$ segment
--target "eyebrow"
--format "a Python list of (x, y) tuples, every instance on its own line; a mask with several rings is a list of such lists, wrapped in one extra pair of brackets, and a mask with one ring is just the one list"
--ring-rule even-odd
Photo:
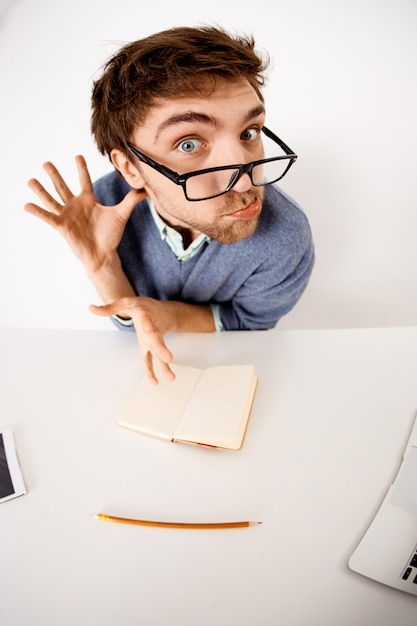
[[(155, 137), (156, 141), (162, 133), (173, 126), (183, 122), (190, 123), (199, 122), (219, 129), (222, 125), (221, 121), (214, 117), (201, 112), (191, 111), (177, 114), (171, 116), (165, 120), (157, 127), (157, 131)], [(242, 121), (244, 124), (257, 117), (265, 113), (265, 109), (264, 105), (259, 105), (248, 111), (248, 112)]]

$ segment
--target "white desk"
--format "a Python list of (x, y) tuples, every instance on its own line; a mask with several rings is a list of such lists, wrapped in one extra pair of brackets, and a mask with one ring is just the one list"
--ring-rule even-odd
[[(178, 362), (207, 366), (216, 363), (254, 362), (260, 379), (256, 401), (244, 448), (238, 452), (223, 452), (151, 439), (115, 426), (115, 414), (141, 374), (135, 335), (118, 332), (0, 330), (0, 428), (12, 427), (28, 491), (27, 495), (0, 505), (1, 552), (0, 559), (0, 625), (9, 626), (416, 626), (417, 599), (362, 577), (347, 569), (347, 560), (371, 520), (395, 474), (417, 409), (417, 328), (375, 330), (258, 332), (171, 336), (167, 338)], [(262, 526), (231, 530), (200, 531), (146, 528), (99, 522), (93, 516), (98, 511), (134, 517), (187, 521), (262, 520)]]

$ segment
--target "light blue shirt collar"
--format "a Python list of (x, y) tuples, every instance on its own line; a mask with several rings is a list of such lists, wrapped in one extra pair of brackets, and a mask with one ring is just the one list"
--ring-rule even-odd
[(148, 196), (147, 200), (152, 215), (161, 237), (161, 239), (165, 241), (179, 261), (183, 261), (187, 260), (196, 254), (205, 244), (210, 242), (210, 238), (202, 232), (185, 250), (183, 243), (183, 238), (181, 234), (173, 228), (166, 224), (157, 212), (153, 202)]

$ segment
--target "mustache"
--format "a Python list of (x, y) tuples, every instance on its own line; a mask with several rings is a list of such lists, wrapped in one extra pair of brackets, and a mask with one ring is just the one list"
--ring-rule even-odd
[(231, 212), (231, 209), (236, 209), (234, 210), (242, 209), (248, 206), (256, 199), (263, 200), (263, 188), (255, 188), (243, 193), (233, 191), (233, 188), (224, 198), (224, 208), (226, 212)]

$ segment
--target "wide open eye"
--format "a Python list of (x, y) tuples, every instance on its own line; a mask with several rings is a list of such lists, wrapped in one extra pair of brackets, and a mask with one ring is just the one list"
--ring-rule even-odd
[(242, 133), (241, 136), (242, 139), (248, 141), (254, 141), (258, 139), (260, 135), (260, 130), (256, 128), (249, 128)]
[(202, 142), (195, 138), (191, 138), (193, 139), (187, 139), (180, 142), (177, 148), (180, 151), (186, 153), (191, 153), (201, 148), (202, 146)]

